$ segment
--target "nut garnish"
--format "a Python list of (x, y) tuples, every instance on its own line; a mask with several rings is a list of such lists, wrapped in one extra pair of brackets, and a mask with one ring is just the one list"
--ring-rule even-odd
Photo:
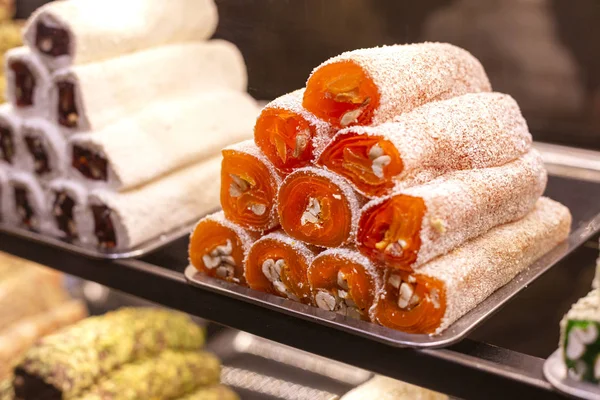
[(357, 121), (361, 114), (362, 114), (363, 110), (362, 108), (357, 108), (357, 109), (349, 111), (344, 114), (340, 120), (340, 124), (343, 128)]
[(234, 174), (230, 174), (232, 181), (229, 188), (229, 192), (230, 196), (234, 197), (238, 197), (242, 195), (242, 193), (246, 192), (250, 187), (249, 183), (240, 177)]
[(414, 293), (414, 291), (413, 286), (406, 282), (403, 282), (400, 286), (399, 290), (398, 305), (401, 309), (407, 308)]
[(310, 137), (310, 132), (306, 129), (302, 131), (296, 136), (295, 142), (295, 146), (294, 150), (293, 155), (294, 158), (298, 158), (303, 151), (305, 150), (308, 144), (308, 141)]
[[(210, 253), (206, 254), (202, 257), (203, 262), (206, 268), (210, 270), (217, 268), (216, 272), (217, 276), (222, 278), (227, 277), (232, 277), (235, 271), (234, 268), (236, 264), (234, 258), (231, 256), (233, 248), (231, 240), (227, 239), (226, 243), (215, 247)], [(224, 269), (231, 272), (224, 275)]]
[(391, 243), (387, 244), (385, 248), (384, 253), (394, 257), (398, 257), (401, 256), (405, 248), (408, 247), (407, 243), (403, 239), (399, 239), (398, 241)]
[(442, 234), (446, 232), (446, 228), (443, 220), (439, 218), (432, 218), (430, 221), (430, 222), (432, 226), (438, 233), (442, 233)]
[(372, 161), (372, 170), (375, 176), (376, 176), (381, 179), (385, 176), (384, 175), (383, 168), (391, 163), (391, 157), (387, 155), (382, 155)]
[(337, 275), (337, 282), (338, 286), (347, 291), (349, 288), (345, 274), (343, 272), (339, 271)]
[(320, 290), (315, 297), (315, 301), (318, 307), (325, 310), (332, 311), (336, 308), (337, 302), (335, 297), (326, 291)]
[(372, 161), (384, 155), (384, 151), (383, 150), (379, 145), (378, 143), (371, 147), (368, 154), (370, 160)]
[(284, 296), (292, 300), (297, 301), (301, 301), (298, 297), (288, 289), (281, 279), (282, 270), (284, 269), (285, 265), (285, 261), (282, 259), (275, 260), (271, 259), (266, 259), (263, 263), (262, 267), (262, 271), (265, 276), (272, 284), (275, 290)]
[(398, 275), (394, 274), (389, 277), (388, 281), (393, 288), (399, 289), (402, 282), (401, 277)]
[(302, 226), (306, 225), (307, 223), (318, 224), (320, 221), (321, 206), (318, 200), (314, 199), (315, 198), (310, 198), (307, 206), (304, 213), (303, 213), (300, 221)]
[(266, 212), (266, 206), (263, 204), (252, 204), (250, 207), (251, 211), (256, 215), (261, 216)]

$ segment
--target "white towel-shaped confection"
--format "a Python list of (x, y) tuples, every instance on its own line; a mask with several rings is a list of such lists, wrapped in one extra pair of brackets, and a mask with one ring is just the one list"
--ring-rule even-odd
[(51, 91), (51, 119), (59, 123), (69, 133), (76, 131), (99, 130), (146, 107), (152, 102), (211, 90), (224, 89), (245, 91), (247, 82), (247, 73), (242, 55), (234, 45), (222, 40), (213, 40), (208, 42), (199, 43), (177, 44), (135, 53), (115, 59), (63, 69), (54, 73)]
[(34, 173), (39, 179), (46, 180), (55, 178), (64, 174), (67, 166), (66, 151), (66, 140), (56, 125), (44, 119), (37, 118), (33, 119), (27, 119), (23, 121), (21, 132), (23, 146), (25, 150), (21, 165), (28, 171)]
[(56, 1), (38, 9), (29, 20), (24, 32), (24, 40), (44, 61), (51, 69), (103, 60), (144, 49), (177, 42), (205, 40), (213, 34), (218, 21), (217, 10), (213, 0), (83, 0)]
[[(87, 206), (88, 190), (80, 183), (72, 180), (62, 178), (58, 178), (49, 182), (48, 198), (47, 202), (50, 208), (51, 228), (49, 233), (54, 236), (72, 239), (82, 243), (87, 243), (91, 241), (91, 236), (93, 233), (93, 220), (89, 209)], [(71, 211), (68, 207), (71, 200), (74, 203)], [(61, 218), (65, 218), (66, 222), (59, 222)]]
[(6, 96), (8, 100), (19, 113), (25, 116), (45, 117), (49, 115), (49, 96), (51, 79), (50, 74), (40, 60), (31, 50), (26, 47), (18, 47), (8, 51), (5, 56), (5, 72), (7, 81)]
[[(118, 193), (109, 190), (99, 189), (92, 191), (87, 202), (94, 212), (94, 232), (93, 243), (102, 248), (110, 248), (120, 250), (129, 249), (186, 224), (197, 220), (202, 216), (217, 209), (219, 204), (220, 168), (221, 156), (211, 159), (180, 170), (142, 186), (126, 192)], [(116, 243), (109, 244), (109, 235), (104, 235), (104, 240), (98, 240), (100, 225), (112, 225)], [(108, 208), (108, 210), (93, 209), (98, 206)]]
[(34, 175), (27, 172), (11, 170), (9, 174), (9, 187), (7, 219), (11, 223), (40, 232), (48, 232), (49, 228), (49, 214), (44, 190)]
[(70, 169), (76, 178), (83, 179), (88, 184), (103, 186), (122, 191), (150, 181), (175, 169), (215, 155), (225, 146), (251, 137), (254, 123), (259, 111), (255, 101), (246, 93), (230, 91), (204, 93), (154, 103), (134, 116), (122, 120), (102, 130), (91, 133), (83, 133), (72, 136), (69, 141), (69, 157), (73, 166), (77, 165), (73, 151), (73, 147), (91, 152), (107, 161), (106, 167), (102, 173), (105, 179), (94, 178), (90, 171), (93, 167), (98, 171), (104, 166), (94, 166), (92, 161), (83, 166), (83, 173), (74, 167)]
[(24, 148), (22, 143), (21, 130), (22, 118), (15, 113), (13, 107), (8, 103), (0, 105), (0, 165), (16, 165), (22, 161)]

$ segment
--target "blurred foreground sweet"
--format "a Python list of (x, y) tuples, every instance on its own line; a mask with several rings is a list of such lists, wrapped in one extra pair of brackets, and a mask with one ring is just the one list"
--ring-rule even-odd
[(375, 376), (375, 377), (344, 395), (340, 400), (365, 400), (369, 399), (386, 400), (447, 400), (448, 396), (400, 381), (382, 376)]

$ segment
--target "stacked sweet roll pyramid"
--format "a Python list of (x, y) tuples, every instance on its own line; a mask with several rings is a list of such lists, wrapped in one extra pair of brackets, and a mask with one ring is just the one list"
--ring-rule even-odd
[(567, 208), (542, 196), (548, 178), (540, 156), (531, 146), (532, 138), (517, 103), (508, 95), (493, 92), (483, 66), (469, 52), (444, 42), (379, 47), (346, 52), (325, 62), (311, 73), (305, 88), (283, 96), (265, 106), (255, 125), (254, 139), (225, 148), (221, 174), (221, 211), (200, 221), (191, 236), (190, 261), (202, 273), (347, 316), (366, 320), (409, 333), (438, 334), (568, 236), (571, 218)]
[(218, 182), (221, 148), (250, 136), (259, 107), (246, 92), (247, 72), (242, 56), (234, 45), (220, 40), (209, 40), (218, 22), (217, 8), (212, 0), (132, 0), (125, 5), (120, 1), (75, 0), (53, 2), (37, 10), (27, 22), (23, 34), (25, 46), (10, 51), (6, 57), (9, 103), (0, 108), (0, 215), (3, 223), (36, 231), (87, 246), (112, 251), (130, 249), (195, 220), (218, 207)]

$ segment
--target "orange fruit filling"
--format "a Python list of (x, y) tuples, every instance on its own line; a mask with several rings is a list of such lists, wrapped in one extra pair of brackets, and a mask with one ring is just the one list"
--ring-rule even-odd
[(346, 290), (338, 285), (338, 274), (342, 274), (348, 286), (348, 297), (354, 302), (361, 313), (364, 320), (369, 320), (369, 310), (373, 303), (375, 294), (375, 283), (372, 277), (361, 264), (354, 263), (344, 258), (334, 255), (320, 256), (313, 262), (309, 270), (308, 279), (315, 293), (320, 289), (326, 290), (338, 298), (338, 290)]
[[(383, 196), (394, 187), (394, 177), (400, 174), (403, 170), (403, 162), (395, 146), (388, 140), (381, 137), (352, 133), (339, 137), (324, 149), (317, 163), (347, 178), (355, 185), (358, 190), (368, 196)], [(390, 158), (389, 162), (378, 164), (386, 155)]]
[(313, 147), (312, 140), (315, 134), (315, 129), (301, 116), (296, 113), (290, 111), (279, 109), (265, 109), (258, 118), (255, 126), (254, 135), (255, 143), (278, 169), (288, 173), (295, 169), (310, 165), (313, 160)]
[(221, 190), (220, 195), (221, 205), (226, 217), (231, 221), (247, 228), (263, 230), (271, 228), (271, 211), (274, 205), (277, 188), (271, 184), (271, 173), (267, 167), (253, 156), (234, 150), (224, 150), (221, 173)]
[(367, 125), (371, 123), (374, 111), (379, 105), (380, 97), (378, 88), (368, 74), (357, 64), (351, 61), (341, 61), (325, 65), (317, 69), (308, 80), (303, 100), (303, 107), (321, 119), (328, 122), (336, 128), (355, 124), (362, 125)]
[(268, 260), (284, 260), (284, 265), (281, 270), (280, 275), (280, 279), (287, 289), (297, 297), (302, 303), (311, 304), (310, 291), (307, 276), (308, 265), (304, 257), (296, 252), (291, 246), (276, 240), (267, 239), (256, 243), (251, 249), (246, 260), (246, 277), (248, 285), (253, 289), (283, 297), (282, 293), (276, 289), (272, 281), (269, 280), (263, 271), (263, 264)]
[[(433, 334), (440, 325), (446, 310), (446, 297), (444, 285), (436, 279), (424, 276), (413, 275), (413, 283), (409, 283), (414, 291), (415, 300), (412, 305), (402, 308), (398, 305), (400, 290), (392, 285), (388, 278), (384, 285), (384, 293), (378, 301), (374, 311), (375, 322), (387, 327), (409, 333)], [(401, 276), (402, 282), (409, 282), (409, 273), (400, 271), (394, 273)]]
[[(189, 253), (190, 261), (194, 267), (204, 274), (213, 277), (217, 277), (216, 271), (216, 267), (211, 268), (206, 266), (203, 258), (211, 253), (219, 246), (226, 246), (229, 239), (232, 247), (231, 256), (235, 262), (233, 278), (236, 278), (240, 284), (245, 284), (243, 264), (244, 256), (243, 245), (235, 232), (228, 228), (212, 220), (204, 220), (197, 225), (190, 238)], [(233, 282), (230, 276), (224, 280)]]
[(421, 244), (420, 232), (423, 218), (426, 212), (426, 207), (423, 199), (405, 195), (396, 195), (367, 210), (361, 216), (357, 236), (357, 246), (360, 252), (372, 259), (403, 270), (412, 271), (411, 265), (416, 261)]
[(298, 174), (286, 180), (280, 189), (278, 197), (278, 207), (281, 226), (288, 235), (307, 243), (324, 247), (338, 247), (347, 241), (350, 235), (352, 227), (352, 212), (344, 194), (339, 187), (326, 178), (308, 173)]

